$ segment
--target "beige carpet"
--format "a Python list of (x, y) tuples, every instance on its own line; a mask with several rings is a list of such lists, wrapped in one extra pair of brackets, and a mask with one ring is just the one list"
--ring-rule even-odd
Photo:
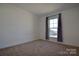
[(7, 48), (1, 49), (0, 50), (0, 55), (5, 56), (63, 56), (64, 55), (66, 56), (69, 55), (67, 56), (72, 55), (79, 55), (79, 48), (77, 47), (75, 47), (64, 45), (59, 44), (52, 42), (44, 40), (36, 40), (28, 43), (26, 43), (19, 45)]

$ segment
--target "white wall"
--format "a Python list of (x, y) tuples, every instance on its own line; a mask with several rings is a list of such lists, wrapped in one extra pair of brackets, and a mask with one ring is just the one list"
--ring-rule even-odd
[[(62, 19), (63, 33), (63, 38), (64, 42), (62, 43), (76, 46), (79, 46), (79, 7), (75, 7), (77, 8), (68, 9), (68, 10), (61, 11), (62, 15)], [(40, 39), (45, 39), (45, 17), (42, 17), (40, 20)], [(51, 39), (51, 40), (56, 42), (56, 39)], [(53, 14), (53, 13), (52, 12), (52, 14)], [(55, 13), (54, 12), (54, 14), (55, 14)], [(56, 12), (56, 14), (57, 14), (57, 13)]]
[(4, 4), (0, 4), (0, 48), (2, 48), (11, 46), (22, 43), (34, 40), (38, 38), (37, 35), (38, 37), (38, 32), (36, 31), (38, 27), (37, 23), (38, 21), (37, 20), (38, 18), (34, 15), (22, 9), (9, 5)]

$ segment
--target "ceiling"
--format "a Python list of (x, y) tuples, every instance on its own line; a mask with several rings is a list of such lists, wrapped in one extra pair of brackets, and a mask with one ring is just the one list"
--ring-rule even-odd
[(34, 14), (39, 15), (47, 14), (52, 12), (66, 9), (74, 7), (79, 6), (79, 4), (75, 3), (68, 3), (70, 4), (66, 3), (15, 3), (13, 4), (9, 4), (20, 8), (21, 8), (30, 12)]

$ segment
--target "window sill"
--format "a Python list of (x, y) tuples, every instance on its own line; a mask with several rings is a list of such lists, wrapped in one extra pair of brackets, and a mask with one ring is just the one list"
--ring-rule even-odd
[(51, 39), (58, 39), (55, 37), (48, 37)]

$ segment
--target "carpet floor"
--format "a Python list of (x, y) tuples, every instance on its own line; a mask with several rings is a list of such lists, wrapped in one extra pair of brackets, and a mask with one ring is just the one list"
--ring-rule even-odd
[(48, 41), (44, 40), (37, 40), (27, 43), (22, 44), (11, 47), (2, 49), (0, 49), (0, 56), (79, 56), (79, 47), (76, 47), (65, 45), (60, 44)]

